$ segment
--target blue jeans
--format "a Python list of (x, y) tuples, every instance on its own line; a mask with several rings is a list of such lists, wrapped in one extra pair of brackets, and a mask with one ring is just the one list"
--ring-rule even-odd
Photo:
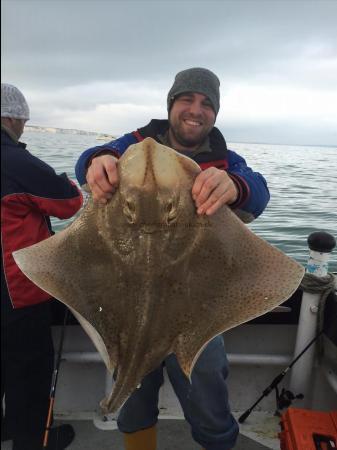
[[(170, 381), (182, 407), (185, 418), (191, 426), (193, 439), (207, 450), (228, 450), (234, 447), (239, 430), (238, 426), (229, 409), (227, 388), (225, 380), (228, 374), (228, 365), (222, 336), (217, 336), (207, 345), (197, 361), (192, 372), (192, 385), (182, 371), (174, 354), (169, 355), (164, 361)], [(128, 433), (151, 427), (157, 422), (159, 412), (158, 407), (158, 400), (159, 390), (163, 382), (163, 365), (144, 377), (140, 387), (130, 397), (121, 409), (118, 419), (118, 427), (123, 433)]]

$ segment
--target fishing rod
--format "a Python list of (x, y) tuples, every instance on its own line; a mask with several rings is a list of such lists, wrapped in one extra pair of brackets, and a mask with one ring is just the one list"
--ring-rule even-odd
[[(291, 363), (278, 375), (275, 378), (269, 386), (264, 390), (262, 394), (254, 404), (241, 415), (238, 420), (240, 424), (245, 421), (252, 411), (264, 397), (268, 396), (274, 388), (278, 394), (278, 385), (282, 380), (287, 373), (298, 360), (309, 348), (323, 333), (325, 329), (322, 329), (307, 345)], [(301, 398), (300, 396), (296, 396), (292, 395), (292, 398)]]
[(58, 352), (53, 374), (49, 399), (49, 406), (47, 419), (43, 441), (43, 449), (47, 448), (49, 436), (49, 434), (51, 427), (53, 412), (53, 410), (55, 399), (56, 388), (59, 370), (62, 355), (65, 332), (67, 322), (69, 314), (68, 308), (66, 308), (63, 323), (59, 344)]

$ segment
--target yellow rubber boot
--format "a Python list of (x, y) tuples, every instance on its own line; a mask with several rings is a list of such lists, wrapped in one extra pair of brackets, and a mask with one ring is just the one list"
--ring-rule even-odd
[(124, 440), (125, 450), (156, 450), (156, 443), (157, 439), (156, 434), (156, 428), (154, 425), (153, 427), (142, 430), (132, 433), (124, 433)]

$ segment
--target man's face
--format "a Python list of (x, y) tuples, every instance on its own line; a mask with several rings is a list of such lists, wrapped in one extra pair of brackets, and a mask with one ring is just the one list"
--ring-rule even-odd
[(20, 119), (13, 119), (15, 118), (11, 119), (11, 128), (14, 133), (17, 137), (17, 139), (21, 139), (20, 138), (23, 133), (25, 124), (27, 121), (28, 120)]
[(169, 116), (170, 129), (169, 133), (172, 145), (178, 149), (184, 148), (188, 148), (192, 149), (198, 147), (204, 140), (214, 126), (216, 115), (209, 100), (205, 95), (197, 93), (187, 93), (179, 96), (175, 99), (171, 108)]

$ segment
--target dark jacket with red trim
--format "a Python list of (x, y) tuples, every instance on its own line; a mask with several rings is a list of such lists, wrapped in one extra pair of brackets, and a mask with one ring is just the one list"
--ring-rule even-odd
[(2, 128), (1, 133), (1, 241), (2, 259), (1, 276), (2, 312), (8, 311), (12, 308), (21, 308), (44, 302), (50, 299), (50, 295), (37, 287), (23, 274), (15, 263), (12, 255), (13, 251), (29, 246), (49, 237), (52, 233), (49, 215), (62, 219), (71, 218), (80, 208), (83, 201), (82, 195), (74, 183), (67, 178), (66, 174), (57, 175), (51, 167), (27, 151), (25, 143), (15, 142)]
[[(220, 169), (226, 170), (236, 184), (239, 193), (237, 201), (231, 206), (243, 220), (248, 222), (259, 216), (265, 208), (270, 198), (269, 192), (266, 181), (262, 175), (253, 171), (247, 165), (245, 160), (235, 152), (227, 149), (226, 142), (220, 131), (214, 126), (209, 135), (209, 140), (211, 151), (197, 154), (192, 159), (196, 161), (203, 171), (209, 167), (216, 167)], [(152, 120), (147, 126), (140, 128), (134, 132), (126, 134), (119, 138), (106, 144), (88, 149), (80, 157), (75, 168), (77, 179), (81, 185), (86, 184), (86, 173), (89, 161), (96, 155), (100, 153), (110, 153), (118, 157), (122, 155), (130, 145), (137, 143), (147, 137), (151, 137), (160, 142), (159, 136), (165, 135), (169, 127), (168, 120)], [(189, 156), (187, 151), (184, 155)]]

